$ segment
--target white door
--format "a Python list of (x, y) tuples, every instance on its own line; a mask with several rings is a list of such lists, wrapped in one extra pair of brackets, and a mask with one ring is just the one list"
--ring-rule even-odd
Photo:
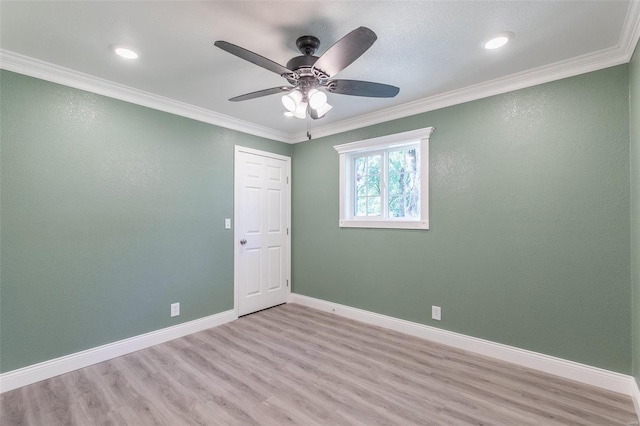
[(235, 146), (235, 204), (234, 208), (235, 226), (235, 268), (235, 306), (239, 316), (287, 302), (290, 291), (289, 285), (290, 269), (290, 186), (289, 182), (290, 170), (290, 158), (266, 152)]

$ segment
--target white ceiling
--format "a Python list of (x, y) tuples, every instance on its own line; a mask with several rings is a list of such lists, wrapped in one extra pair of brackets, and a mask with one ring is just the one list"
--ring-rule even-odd
[[(335, 78), (367, 80), (399, 86), (400, 94), (391, 100), (329, 94), (329, 101), (334, 107), (324, 119), (307, 123), (317, 137), (614, 65), (628, 62), (640, 35), (640, 1), (621, 1), (254, 1), (153, 2), (145, 1), (1, 1), (0, 6), (0, 67), (274, 139), (290, 142), (305, 140), (307, 121), (286, 117), (278, 95), (233, 104), (227, 98), (287, 83), (281, 77), (214, 47), (216, 39), (236, 44), (284, 65), (291, 58), (300, 54), (294, 45), (298, 36), (309, 34), (321, 39), (318, 55), (359, 25), (371, 28), (379, 36), (374, 46)], [(516, 36), (505, 48), (490, 52), (481, 48), (481, 43), (494, 33), (511, 30)], [(141, 57), (133, 63), (115, 56), (108, 46), (121, 43), (135, 47)]]

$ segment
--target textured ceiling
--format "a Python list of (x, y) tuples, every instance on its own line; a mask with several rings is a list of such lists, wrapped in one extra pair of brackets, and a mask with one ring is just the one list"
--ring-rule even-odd
[[(309, 122), (310, 127), (324, 129), (325, 134), (367, 117), (379, 122), (388, 110), (398, 114), (414, 112), (423, 100), (515, 75), (526, 77), (528, 72), (551, 66), (556, 73), (565, 64), (576, 68), (565, 75), (591, 70), (582, 63), (614, 65), (630, 58), (628, 44), (638, 41), (638, 1), (296, 1), (122, 2), (0, 1), (0, 46), (5, 53), (15, 53), (209, 111), (217, 117), (260, 128), (295, 139), (306, 131), (307, 121), (286, 117), (278, 95), (236, 103), (229, 102), (227, 98), (286, 83), (281, 77), (218, 49), (212, 43), (224, 39), (282, 64), (299, 54), (295, 46), (295, 38), (308, 33), (322, 40), (318, 55), (353, 29), (364, 25), (377, 33), (378, 41), (362, 56), (336, 78), (367, 80), (400, 86), (400, 94), (394, 99), (378, 99), (329, 94), (329, 102), (335, 107), (321, 120)], [(516, 37), (503, 49), (488, 51), (481, 48), (481, 43), (491, 35), (502, 31), (512, 31)], [(141, 57), (133, 63), (117, 57), (108, 48), (114, 43), (131, 45), (139, 51)]]

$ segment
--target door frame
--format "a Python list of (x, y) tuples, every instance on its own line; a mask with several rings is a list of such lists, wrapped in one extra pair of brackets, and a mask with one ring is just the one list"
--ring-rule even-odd
[(286, 244), (286, 263), (285, 272), (287, 279), (287, 303), (291, 298), (291, 237), (292, 233), (291, 226), (291, 157), (241, 146), (236, 144), (234, 147), (234, 192), (233, 237), (234, 263), (233, 279), (234, 285), (234, 310), (237, 318), (239, 315), (239, 287), (238, 282), (239, 256), (238, 256), (241, 245), (239, 243), (240, 239), (238, 222), (239, 220), (239, 214), (237, 207), (239, 204), (239, 199), (241, 180), (239, 179), (237, 166), (239, 153), (245, 153), (286, 161), (286, 177), (287, 181), (285, 198), (287, 205), (286, 211), (287, 215), (286, 222), (287, 233)]

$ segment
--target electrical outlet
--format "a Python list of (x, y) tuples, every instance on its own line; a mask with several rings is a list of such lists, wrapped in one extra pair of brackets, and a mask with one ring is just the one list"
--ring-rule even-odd
[(432, 319), (440, 321), (441, 319), (441, 307), (437, 306), (432, 306)]
[(170, 305), (171, 307), (171, 317), (179, 316), (180, 314), (180, 303), (174, 303)]

